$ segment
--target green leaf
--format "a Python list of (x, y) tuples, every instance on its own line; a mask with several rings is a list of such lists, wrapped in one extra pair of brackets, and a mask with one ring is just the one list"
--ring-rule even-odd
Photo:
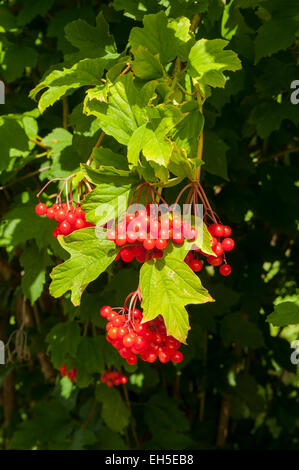
[(281, 50), (286, 49), (294, 43), (299, 34), (299, 6), (297, 0), (287, 0), (282, 3), (280, 0), (274, 0), (270, 2), (267, 2), (264, 6), (270, 11), (271, 15), (258, 30), (255, 39), (255, 61), (256, 63), (262, 58), (273, 54)]
[(136, 129), (147, 122), (147, 117), (145, 108), (154, 96), (155, 86), (155, 82), (150, 82), (141, 87), (137, 87), (134, 81), (132, 73), (129, 73), (119, 78), (110, 89), (108, 104), (93, 100), (86, 105), (86, 113), (90, 115), (95, 115), (99, 120), (101, 127), (105, 133), (114, 137), (121, 144), (127, 145), (131, 136)]
[[(52, 220), (46, 220), (35, 213), (34, 205), (28, 204), (21, 204), (7, 212), (1, 222), (0, 229), (0, 246), (8, 247), (17, 245), (26, 241), (34, 239), (39, 249), (43, 249), (49, 245), (55, 247), (57, 243), (52, 234), (52, 232), (55, 227), (55, 222)], [(33, 226), (35, 230), (31, 230)]]
[(140, 286), (142, 295), (143, 321), (149, 321), (155, 318), (159, 315), (163, 316), (166, 326), (168, 334), (173, 336), (185, 344), (189, 328), (190, 329), (187, 312), (185, 306), (189, 304), (201, 304), (206, 302), (213, 301), (207, 290), (202, 286), (200, 280), (183, 260), (187, 253), (186, 248), (183, 246), (167, 248), (167, 253), (163, 258), (146, 262), (143, 265), (140, 272)]
[(70, 449), (71, 450), (84, 450), (86, 446), (90, 446), (96, 443), (97, 442), (97, 438), (94, 432), (89, 429), (84, 428), (80, 428), (75, 431)]
[(76, 357), (78, 347), (81, 340), (80, 333), (80, 327), (76, 322), (68, 321), (69, 322), (58, 323), (51, 329), (47, 335), (46, 340), (49, 344), (48, 348), (51, 354), (51, 360), (55, 368), (59, 369), (66, 361), (70, 357)]
[(46, 278), (46, 269), (49, 265), (53, 265), (47, 253), (44, 249), (39, 252), (35, 244), (31, 244), (33, 245), (27, 246), (20, 257), (20, 262), (24, 269), (24, 272), (21, 280), (21, 284), (22, 290), (24, 294), (30, 301), (32, 305), (40, 296), (43, 290)]
[(84, 166), (83, 171), (89, 181), (90, 181), (97, 186), (94, 190), (87, 194), (82, 204), (82, 208), (86, 213), (87, 220), (96, 224), (101, 225), (112, 219), (116, 219), (125, 212), (129, 201), (131, 198), (137, 186), (132, 184), (132, 177), (127, 175), (123, 176), (116, 175), (108, 176), (100, 171)]
[(169, 170), (175, 175), (181, 178), (188, 178), (193, 181), (196, 177), (197, 164), (201, 161), (189, 158), (184, 150), (174, 145), (169, 164)]
[(53, 131), (43, 138), (42, 144), (51, 149), (51, 154), (55, 157), (59, 157), (62, 151), (67, 147), (72, 146), (73, 135), (64, 128), (55, 128)]
[(144, 80), (149, 80), (156, 79), (162, 77), (164, 73), (163, 68), (160, 62), (158, 54), (154, 55), (147, 49), (143, 46), (139, 46), (135, 52), (135, 56), (134, 61), (132, 65), (132, 68), (136, 76)]
[[(73, 426), (69, 415), (69, 411), (56, 399), (48, 398), (45, 400), (40, 400), (31, 410), (31, 416), (29, 417), (18, 426), (17, 431), (15, 431), (9, 444), (9, 448), (15, 450), (23, 449), (23, 450), (36, 448), (38, 446), (43, 449), (48, 448), (50, 442), (59, 449), (63, 447), (65, 439), (73, 432)], [(42, 433), (40, 429), (44, 429)]]
[(197, 80), (200, 84), (204, 86), (206, 85), (214, 87), (224, 87), (226, 82), (223, 72), (228, 70), (235, 71), (241, 69), (241, 63), (236, 53), (230, 50), (223, 50), (229, 42), (221, 39), (206, 40), (208, 39), (201, 39), (193, 46), (190, 52), (188, 70), (191, 76)]
[(38, 16), (44, 16), (46, 12), (50, 10), (54, 3), (54, 0), (43, 0), (43, 2), (37, 2), (34, 0), (27, 0), (24, 2), (20, 12), (17, 17), (17, 22), (18, 26), (24, 26), (29, 23)]
[(102, 147), (98, 148), (95, 148), (92, 153), (92, 158), (96, 165), (99, 170), (104, 167), (113, 167), (120, 170), (128, 170), (128, 165), (126, 156), (114, 152), (109, 148)]
[(266, 321), (273, 324), (275, 326), (279, 326), (281, 327), (293, 324), (299, 324), (299, 302), (298, 300), (294, 302), (288, 301), (282, 302), (274, 306), (274, 311), (269, 315), (267, 317)]
[(256, 131), (258, 135), (264, 139), (266, 139), (270, 136), (272, 132), (277, 131), (281, 128), (282, 121), (286, 120), (290, 120), (297, 126), (299, 122), (299, 115), (296, 108), (292, 103), (288, 102), (279, 103), (275, 101), (265, 101), (260, 103), (255, 107), (252, 110), (247, 123), (245, 125), (245, 133), (249, 135)]
[(103, 352), (101, 347), (102, 343), (102, 337), (97, 336), (90, 338), (84, 337), (82, 338), (78, 348), (78, 354), (79, 360), (82, 365), (88, 373), (93, 373), (97, 372), (100, 373), (104, 371), (105, 366), (103, 356)]
[(102, 416), (107, 426), (114, 431), (121, 432), (129, 423), (130, 413), (127, 407), (121, 397), (119, 391), (114, 388), (108, 388), (105, 384), (97, 385), (96, 392), (96, 399), (102, 403)]
[(224, 342), (227, 346), (234, 342), (243, 347), (258, 348), (264, 346), (264, 341), (262, 333), (260, 329), (253, 323), (243, 318), (241, 313), (233, 313), (225, 316), (222, 322), (221, 329), (221, 333)]
[(96, 18), (96, 27), (92, 26), (85, 21), (80, 19), (74, 21), (66, 25), (65, 30), (65, 37), (71, 44), (79, 50), (79, 52), (66, 56), (66, 60), (69, 61), (76, 62), (82, 59), (104, 57), (107, 55), (116, 53), (115, 43), (112, 35), (109, 34), (109, 27), (101, 11)]
[(74, 305), (79, 305), (81, 296), (87, 285), (98, 277), (113, 261), (116, 255), (116, 251), (115, 244), (106, 239), (105, 234), (96, 233), (94, 227), (78, 230), (66, 237), (58, 236), (61, 245), (71, 256), (67, 261), (55, 267), (51, 274), (52, 281), (50, 285), (50, 294), (54, 297), (59, 297), (69, 290), (71, 290), (71, 300)]
[(43, 92), (39, 100), (38, 107), (41, 113), (42, 113), (60, 99), (68, 92), (84, 86), (89, 86), (102, 84), (101, 79), (103, 72), (117, 59), (118, 55), (107, 58), (84, 59), (70, 67), (65, 67), (61, 70), (55, 70), (49, 73), (42, 82), (37, 85), (30, 93), (30, 97), (34, 99), (42, 90)]
[(192, 100), (187, 102), (180, 107), (181, 111), (185, 114), (185, 117), (174, 127), (173, 132), (173, 137), (178, 147), (183, 148), (187, 153), (189, 158), (195, 158), (197, 153), (198, 139), (202, 131), (204, 124), (204, 118), (197, 101)]
[(203, 159), (205, 163), (204, 168), (208, 173), (218, 176), (228, 181), (229, 180), (227, 172), (227, 161), (226, 154), (229, 148), (227, 144), (215, 133), (211, 131), (207, 131), (204, 135)]
[(24, 158), (28, 156), (35, 145), (35, 144), (28, 139), (32, 138), (35, 139), (38, 132), (38, 128), (36, 120), (33, 117), (25, 115), (4, 115), (0, 117), (0, 134), (1, 148), (0, 171), (6, 170), (10, 163), (10, 158), (17, 158), (21, 157)]
[(167, 18), (164, 12), (160, 11), (159, 13), (146, 15), (143, 20), (144, 27), (142, 28), (136, 27), (131, 30), (129, 40), (133, 53), (135, 54), (139, 46), (142, 46), (154, 55), (159, 54), (160, 58), (162, 64), (166, 64), (174, 59), (178, 56), (183, 60), (187, 60), (186, 49), (186, 45), (192, 38), (189, 31), (190, 27), (190, 21), (186, 18), (181, 18), (177, 20), (172, 20)]
[(5, 68), (2, 73), (5, 82), (9, 83), (14, 81), (22, 76), (26, 67), (35, 67), (37, 62), (38, 55), (36, 50), (31, 47), (19, 44), (11, 46), (6, 50), (5, 55), (3, 61)]
[(139, 157), (141, 150), (146, 160), (167, 168), (171, 157), (173, 146), (167, 135), (184, 117), (184, 115), (177, 106), (171, 105), (160, 105), (155, 108), (155, 113), (146, 124), (143, 125), (136, 129), (128, 143), (128, 161), (133, 165), (138, 165)]

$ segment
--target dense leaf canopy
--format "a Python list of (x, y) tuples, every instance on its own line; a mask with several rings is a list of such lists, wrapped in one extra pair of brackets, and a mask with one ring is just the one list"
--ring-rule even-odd
[[(0, 447), (4, 449), (248, 449), (298, 448), (299, 407), (298, 394), (298, 370), (291, 345), (299, 336), (299, 297), (296, 288), (296, 246), (298, 226), (299, 136), (299, 107), (291, 97), (298, 72), (299, 1), (295, 0), (145, 0), (83, 1), (55, 0), (0, 0), (0, 78), (5, 86), (5, 104), (0, 104), (0, 340), (6, 344), (6, 365), (0, 365)], [(215, 267), (207, 265), (197, 274), (183, 261), (188, 243), (165, 251), (163, 258), (128, 264), (115, 260), (120, 249), (97, 230), (116, 216), (121, 204), (128, 205), (143, 182), (172, 205), (185, 184), (194, 185), (199, 176), (211, 205), (224, 224), (231, 225), (236, 246), (229, 258), (233, 274), (223, 278)], [(145, 363), (129, 365), (105, 339), (105, 320), (99, 315), (102, 305), (123, 306), (127, 295), (140, 287), (145, 322), (162, 315), (169, 333), (182, 342), (183, 361), (178, 364)], [(59, 192), (72, 187), (76, 199), (83, 192), (81, 205), (91, 226), (66, 236), (52, 237), (55, 221), (36, 216), (37, 192), (53, 178), (41, 196), (41, 201), (50, 206)], [(121, 370), (128, 378), (127, 384), (109, 389), (99, 378), (108, 369)], [(204, 223), (203, 236), (196, 244), (205, 254), (211, 254), (211, 238)], [(60, 373), (60, 366), (76, 371), (76, 381)]]

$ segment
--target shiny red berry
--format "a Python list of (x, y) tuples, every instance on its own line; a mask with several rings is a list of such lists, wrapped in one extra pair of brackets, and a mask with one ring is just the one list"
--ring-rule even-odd
[(230, 275), (231, 273), (231, 266), (227, 264), (222, 264), (224, 265), (221, 265), (219, 270), (221, 275), (226, 276)]
[(200, 260), (194, 259), (190, 262), (190, 267), (194, 272), (198, 272), (202, 269), (203, 265), (203, 264)]
[(231, 235), (232, 231), (230, 226), (223, 226), (223, 236), (225, 237), (229, 237)]
[(40, 204), (36, 205), (35, 210), (36, 214), (40, 216), (42, 216), (46, 214), (47, 212), (47, 206), (43, 203), (38, 203)]
[(223, 225), (219, 224), (211, 224), (208, 229), (211, 234), (216, 237), (223, 237), (224, 235), (223, 229)]
[(234, 248), (235, 244), (234, 240), (231, 238), (225, 238), (222, 242), (222, 246), (223, 250), (227, 251), (231, 251)]
[(208, 263), (214, 266), (218, 266), (222, 264), (222, 259), (219, 255), (219, 257), (213, 256), (207, 256), (207, 258), (206, 258)]

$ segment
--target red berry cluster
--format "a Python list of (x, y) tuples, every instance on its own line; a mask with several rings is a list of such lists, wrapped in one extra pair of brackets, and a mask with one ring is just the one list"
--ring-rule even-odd
[(107, 371), (101, 374), (101, 382), (104, 383), (109, 387), (115, 386), (119, 386), (121, 384), (126, 384), (127, 382), (127, 377), (122, 374), (121, 372), (117, 371)]
[(135, 257), (141, 264), (154, 257), (159, 258), (163, 256), (163, 251), (167, 246), (170, 240), (178, 244), (183, 243), (185, 239), (194, 240), (197, 236), (197, 230), (190, 226), (188, 222), (182, 220), (180, 216), (174, 216), (170, 213), (153, 215), (157, 207), (155, 204), (147, 204), (146, 209), (136, 210), (134, 214), (127, 214), (125, 220), (117, 224), (114, 230), (108, 230), (107, 237), (109, 240), (114, 241), (117, 246), (124, 246), (120, 251), (116, 259), (120, 258), (125, 262), (131, 262)]
[(58, 235), (67, 235), (71, 233), (76, 230), (87, 227), (94, 226), (94, 225), (86, 221), (84, 212), (82, 208), (78, 204), (74, 205), (70, 203), (64, 203), (60, 204), (56, 203), (49, 207), (48, 207), (43, 203), (39, 203), (35, 208), (36, 213), (40, 216), (45, 216), (50, 219), (55, 219), (58, 223), (57, 227), (53, 230), (53, 234), (56, 239)]
[(60, 368), (60, 372), (62, 377), (63, 377), (67, 376), (70, 380), (75, 382), (77, 377), (77, 370), (74, 368), (69, 371), (67, 371), (66, 365), (62, 365)]
[(110, 306), (102, 306), (100, 314), (109, 321), (106, 326), (107, 334), (107, 339), (118, 351), (121, 356), (126, 359), (127, 363), (132, 365), (137, 363), (139, 354), (140, 359), (146, 362), (152, 363), (159, 359), (161, 363), (166, 363), (170, 360), (175, 363), (180, 363), (183, 359), (183, 354), (178, 350), (181, 343), (172, 336), (168, 336), (163, 318), (159, 316), (153, 320), (142, 324), (142, 314), (140, 310), (136, 308), (129, 314), (125, 313), (119, 314), (113, 310)]
[(220, 274), (224, 276), (228, 276), (231, 272), (231, 266), (227, 264), (225, 258), (223, 264), (223, 258), (226, 251), (230, 251), (234, 248), (235, 244), (234, 240), (231, 238), (229, 238), (232, 232), (230, 227), (219, 224), (213, 224), (208, 227), (209, 232), (212, 236), (212, 249), (216, 256), (208, 255), (206, 254), (199, 249), (192, 252), (190, 251), (185, 258), (185, 261), (190, 267), (193, 271), (197, 272), (201, 270), (203, 266), (203, 261), (196, 259), (196, 253), (199, 253), (206, 257), (206, 261), (211, 265), (216, 266), (220, 266)]

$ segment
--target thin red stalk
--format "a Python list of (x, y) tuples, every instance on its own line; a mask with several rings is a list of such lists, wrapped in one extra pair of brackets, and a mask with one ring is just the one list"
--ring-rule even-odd
[(153, 186), (152, 189), (157, 196), (158, 194), (160, 201), (161, 199), (163, 203), (168, 206), (168, 204), (159, 193), (158, 190), (157, 192)]
[(190, 183), (186, 185), (180, 192), (175, 202), (175, 204), (179, 204), (178, 203), (182, 195), (188, 187), (192, 186), (193, 184), (194, 183)]

